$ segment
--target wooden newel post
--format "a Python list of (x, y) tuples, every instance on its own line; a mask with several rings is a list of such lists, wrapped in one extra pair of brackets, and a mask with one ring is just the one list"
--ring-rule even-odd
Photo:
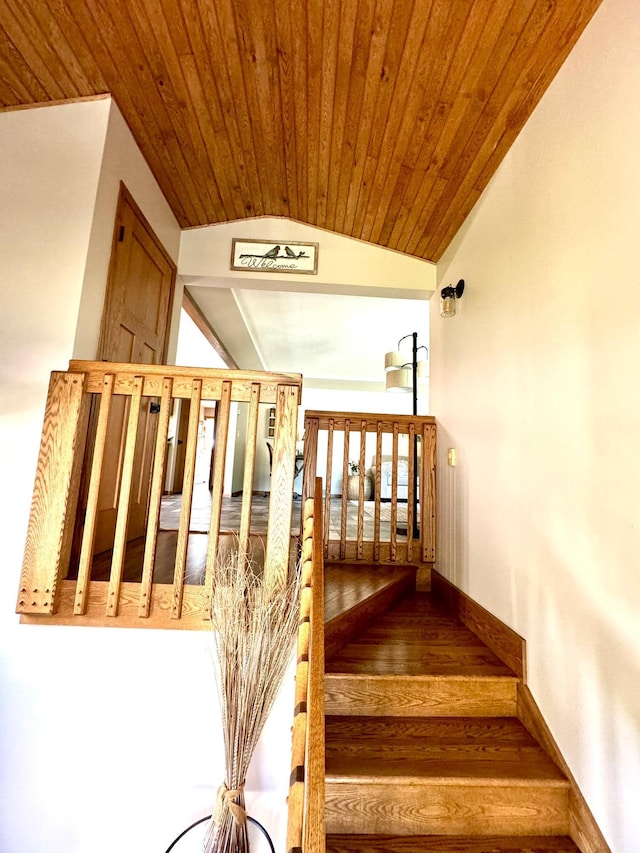
[(299, 396), (299, 388), (295, 386), (279, 385), (276, 406), (276, 415), (271, 483), (264, 572), (266, 586), (270, 588), (288, 583), (289, 555), (291, 544), (291, 518), (295, 469), (295, 450)]
[(16, 612), (28, 614), (52, 614), (55, 609), (58, 582), (68, 569), (87, 431), (89, 410), (89, 396), (84, 393), (85, 373), (52, 372), (50, 380), (36, 474)]

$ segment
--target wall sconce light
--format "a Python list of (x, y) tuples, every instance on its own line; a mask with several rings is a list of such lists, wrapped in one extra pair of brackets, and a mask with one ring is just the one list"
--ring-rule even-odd
[(441, 292), (440, 315), (445, 318), (454, 316), (456, 313), (456, 299), (460, 299), (464, 293), (465, 283), (461, 278), (455, 287), (451, 285), (446, 287), (442, 288)]

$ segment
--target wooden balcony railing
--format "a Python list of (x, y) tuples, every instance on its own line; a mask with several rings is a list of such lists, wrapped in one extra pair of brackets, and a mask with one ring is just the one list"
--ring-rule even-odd
[(292, 733), (292, 766), (288, 807), (287, 853), (325, 853), (325, 825), (324, 816), (325, 792), (324, 670), (324, 576), (322, 536), (322, 482), (318, 479), (315, 484), (314, 496), (305, 501), (303, 515), (300, 622), (298, 640), (294, 721)]
[[(208, 627), (212, 566), (225, 541), (220, 531), (224, 476), (231, 410), (234, 403), (248, 404), (242, 507), (234, 546), (247, 551), (254, 543), (251, 522), (252, 494), (261, 406), (275, 407), (274, 458), (266, 534), (259, 537), (265, 575), (277, 582), (289, 572), (296, 430), (301, 384), (300, 375), (188, 368), (158, 365), (72, 361), (67, 372), (53, 372), (50, 382), (17, 606), (23, 621), (202, 629)], [(193, 537), (190, 526), (201, 402), (216, 406), (216, 434), (212, 468), (211, 513), (206, 538), (197, 542), (202, 564), (195, 581), (190, 566)], [(178, 529), (168, 538), (158, 530), (165, 481), (168, 429), (176, 399), (190, 403)], [(157, 577), (160, 555), (165, 563), (163, 582)]]
[[(324, 478), (324, 559), (335, 560), (429, 564), (435, 561), (436, 507), (435, 478), (436, 438), (435, 418), (426, 417), (339, 412), (306, 411), (305, 428), (303, 498), (309, 497), (317, 475)], [(358, 466), (357, 492), (350, 497), (348, 489), (350, 462)]]

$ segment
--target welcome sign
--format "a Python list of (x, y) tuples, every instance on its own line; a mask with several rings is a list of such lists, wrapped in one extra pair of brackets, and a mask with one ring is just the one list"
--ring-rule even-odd
[(237, 239), (232, 240), (231, 269), (244, 271), (282, 273), (308, 274), (317, 275), (318, 243), (304, 243), (292, 241), (282, 241), (278, 242), (259, 240), (246, 241)]

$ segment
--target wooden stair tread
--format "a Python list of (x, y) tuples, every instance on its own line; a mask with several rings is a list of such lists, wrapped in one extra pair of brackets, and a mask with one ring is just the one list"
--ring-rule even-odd
[(566, 785), (566, 778), (516, 718), (406, 718), (399, 720), (392, 717), (331, 717), (326, 718), (326, 777), (332, 781), (388, 781), (396, 778), (416, 784), (427, 784), (434, 780), (470, 780), (478, 783), (483, 780), (495, 784), (526, 782)]
[(472, 718), (464, 717), (399, 718), (394, 716), (381, 717), (328, 715), (325, 720), (327, 742), (332, 744), (341, 739), (357, 739), (358, 743), (391, 739), (398, 744), (413, 742), (417, 748), (424, 744), (457, 744), (471, 740), (489, 749), (497, 744), (511, 744), (519, 746), (538, 745), (536, 741), (517, 718), (491, 717)]
[(568, 836), (489, 836), (485, 837), (463, 836), (436, 836), (430, 835), (414, 836), (366, 835), (330, 835), (326, 838), (326, 853), (579, 853), (579, 849)]
[(444, 612), (433, 600), (429, 593), (415, 593), (410, 597), (403, 598), (357, 637), (342, 648), (326, 664), (327, 673), (421, 675), (462, 675), (466, 676), (491, 675), (514, 677), (514, 673), (464, 625)]
[(509, 677), (512, 673), (505, 665), (498, 666), (491, 660), (487, 660), (482, 653), (469, 653), (466, 657), (453, 651), (449, 652), (417, 654), (415, 656), (409, 651), (401, 647), (386, 646), (372, 651), (367, 650), (363, 652), (349, 645), (348, 650), (338, 653), (327, 665), (327, 672), (335, 673), (407, 675), (453, 675), (473, 676), (478, 675), (502, 675)]
[(342, 782), (357, 783), (361, 781), (384, 785), (400, 781), (404, 784), (427, 787), (435, 782), (439, 784), (466, 784), (498, 786), (508, 785), (513, 786), (536, 783), (553, 786), (568, 787), (568, 781), (551, 770), (546, 762), (537, 756), (517, 756), (509, 760), (478, 760), (463, 754), (451, 758), (435, 756), (431, 759), (403, 760), (358, 759), (334, 758), (326, 763), (326, 782), (338, 783)]

